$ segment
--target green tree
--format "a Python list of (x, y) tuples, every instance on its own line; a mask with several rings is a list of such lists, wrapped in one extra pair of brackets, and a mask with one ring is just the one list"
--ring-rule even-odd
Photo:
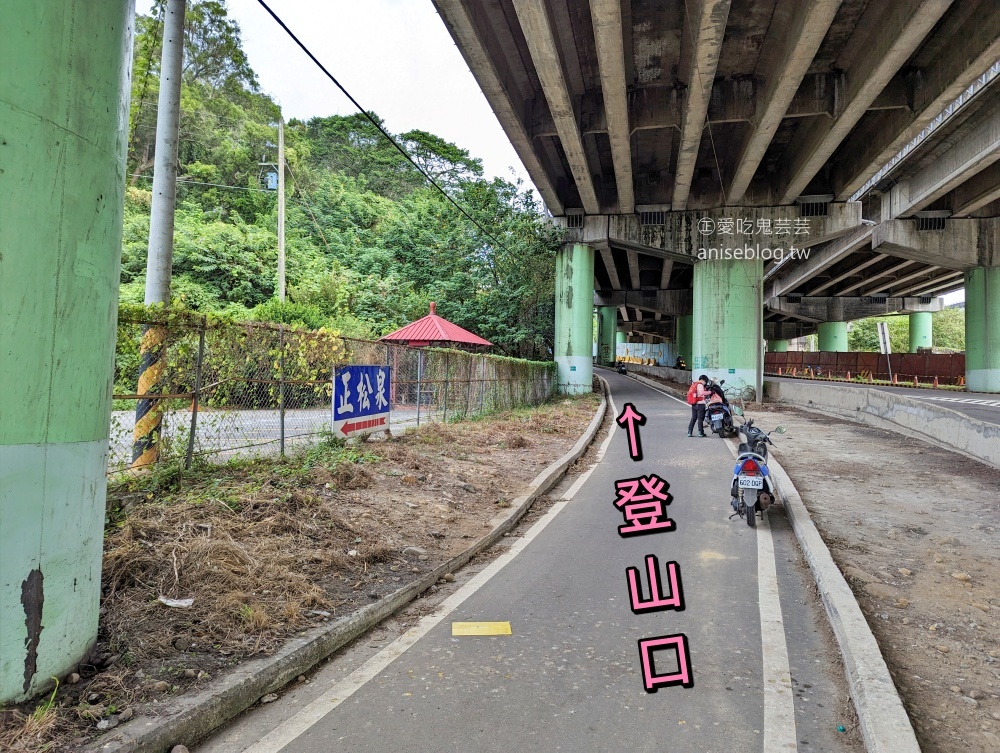
[(848, 348), (852, 351), (879, 352), (880, 348), (876, 324), (883, 321), (888, 323), (890, 346), (893, 353), (904, 353), (908, 351), (909, 324), (907, 316), (883, 316), (863, 319), (852, 322), (848, 335)]
[(932, 337), (934, 347), (946, 348), (961, 351), (965, 351), (965, 310), (958, 308), (947, 308), (932, 314)]

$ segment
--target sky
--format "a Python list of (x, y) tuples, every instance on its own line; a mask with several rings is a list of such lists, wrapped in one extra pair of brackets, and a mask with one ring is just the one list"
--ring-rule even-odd
[[(486, 177), (521, 178), (530, 185), (528, 175), (430, 0), (269, 0), (268, 4), (364, 108), (379, 114), (392, 134), (418, 128), (440, 136), (482, 159)], [(229, 15), (240, 24), (244, 47), (263, 90), (281, 105), (285, 118), (353, 114), (357, 109), (319, 70), (255, 0), (228, 0)]]

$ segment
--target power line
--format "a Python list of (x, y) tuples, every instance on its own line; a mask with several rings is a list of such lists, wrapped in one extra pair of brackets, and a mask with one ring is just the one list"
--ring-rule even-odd
[(467, 211), (450, 196), (408, 153), (382, 126), (346, 89), (291, 30), (279, 16), (262, 0), (257, 1), (274, 20), (351, 102), (365, 118), (371, 122), (378, 130), (428, 182), (436, 188), (445, 199), (497, 246), (506, 249), (505, 245), (499, 241), (489, 232)]

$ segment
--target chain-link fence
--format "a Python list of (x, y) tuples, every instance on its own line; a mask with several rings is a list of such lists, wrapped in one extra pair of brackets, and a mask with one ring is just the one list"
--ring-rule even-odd
[[(390, 365), (391, 431), (396, 431), (428, 421), (447, 421), (545, 401), (552, 396), (556, 383), (554, 365), (455, 350), (409, 348), (403, 345), (347, 339), (326, 333), (258, 323), (212, 324), (200, 318), (179, 317), (161, 322), (120, 320), (117, 334), (114, 399), (110, 433), (109, 472), (122, 471), (151, 457), (142, 453), (152, 442), (157, 459), (182, 459), (189, 465), (196, 455), (225, 459), (236, 454), (284, 454), (286, 447), (307, 442), (331, 428), (332, 371), (343, 365)], [(155, 388), (148, 394), (136, 394), (137, 374), (155, 360)], [(144, 353), (153, 339), (160, 344), (155, 358)], [(146, 436), (145, 427), (160, 426), (151, 436)]]

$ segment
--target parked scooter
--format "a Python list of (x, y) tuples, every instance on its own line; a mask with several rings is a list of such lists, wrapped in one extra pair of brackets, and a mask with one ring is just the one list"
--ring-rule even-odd
[[(746, 441), (739, 444), (737, 461), (734, 469), (731, 490), (731, 502), (734, 512), (730, 517), (740, 516), (745, 518), (749, 527), (756, 528), (756, 515), (767, 510), (775, 498), (775, 489), (767, 464), (767, 444), (774, 445), (770, 438), (770, 433), (785, 434), (785, 427), (778, 426), (771, 432), (766, 433), (754, 426), (752, 419), (747, 419), (739, 428), (739, 433), (743, 435)], [(739, 407), (733, 406), (733, 412), (742, 417), (743, 411)]]
[[(709, 402), (706, 406), (706, 417), (712, 432), (724, 439), (730, 436), (737, 436), (737, 431), (733, 419), (730, 404), (721, 402)], [(719, 381), (719, 387), (725, 384), (725, 380)]]
[(626, 367), (624, 362), (618, 361), (616, 364), (616, 369), (617, 373), (624, 375), (627, 373)]

